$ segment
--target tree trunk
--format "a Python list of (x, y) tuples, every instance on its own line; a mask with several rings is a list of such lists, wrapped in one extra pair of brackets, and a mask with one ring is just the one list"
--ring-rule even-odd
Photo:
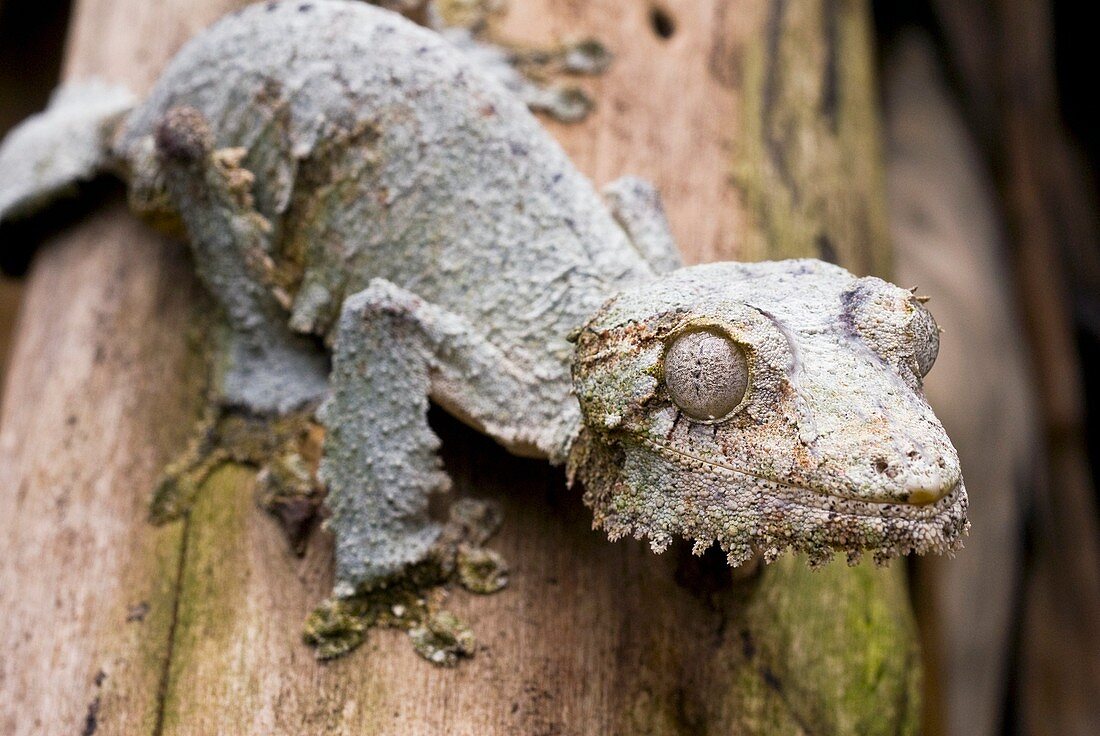
[[(448, 605), (473, 626), (481, 641), (476, 657), (453, 670), (436, 669), (417, 657), (402, 633), (373, 631), (366, 645), (345, 659), (319, 665), (299, 639), (302, 619), (331, 586), (330, 540), (316, 532), (301, 560), (289, 553), (274, 524), (253, 502), (251, 470), (227, 465), (206, 483), (188, 519), (156, 529), (146, 522), (146, 500), (162, 462), (179, 449), (198, 408), (200, 368), (188, 346), (188, 324), (200, 296), (180, 246), (153, 236), (116, 202), (44, 247), (33, 267), (0, 422), (0, 540), (0, 600), (8, 622), (0, 631), (0, 730), (11, 733), (188, 734), (231, 733), (668, 734), (723, 733), (902, 733), (915, 731), (919, 707), (919, 661), (903, 566), (847, 568), (841, 561), (811, 573), (802, 559), (787, 557), (740, 582), (718, 560), (689, 558), (682, 548), (658, 558), (640, 542), (607, 543), (557, 469), (514, 457), (442, 415), (433, 416), (458, 493), (497, 498), (505, 505), (505, 528), (493, 544), (513, 565), (512, 583), (504, 592), (484, 598), (456, 592)], [(599, 183), (629, 172), (652, 178), (663, 192), (676, 235), (689, 261), (821, 255), (863, 272), (883, 272), (889, 264), (867, 10), (862, 1), (670, 0), (663, 4), (534, 0), (514, 6), (495, 30), (515, 40), (546, 43), (558, 36), (594, 34), (617, 54), (610, 72), (589, 84), (598, 110), (581, 126), (550, 126), (580, 167)], [(67, 77), (99, 74), (144, 91), (179, 43), (237, 3), (225, 0), (149, 4), (134, 0), (80, 0), (70, 40)]]
[(1029, 353), (1040, 400), (1037, 422), (1045, 461), (1036, 472), (1039, 479), (1031, 511), (1031, 547), (1024, 593), (1015, 709), (1025, 731), (1089, 735), (1100, 731), (1100, 701), (1097, 697), (1100, 667), (1100, 517), (1086, 449), (1085, 396), (1078, 335), (1100, 334), (1097, 305), (1100, 292), (1100, 226), (1096, 210), (1097, 194), (1082, 155), (1066, 131), (1060, 115), (1054, 53), (1053, 3), (1027, 0), (998, 0), (991, 2), (935, 0), (934, 5), (972, 127), (985, 140), (1000, 183), (1002, 204), (1010, 231), (1010, 249), (1029, 339)]

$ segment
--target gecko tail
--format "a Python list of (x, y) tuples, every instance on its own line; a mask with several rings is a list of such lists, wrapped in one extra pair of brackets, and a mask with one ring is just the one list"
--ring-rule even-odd
[(110, 140), (117, 123), (135, 105), (136, 97), (123, 87), (96, 80), (87, 80), (60, 86), (53, 94), (47, 109), (30, 117), (11, 130), (0, 145), (0, 222), (32, 215), (55, 199), (75, 192), (77, 183), (89, 180), (109, 169), (112, 161)]

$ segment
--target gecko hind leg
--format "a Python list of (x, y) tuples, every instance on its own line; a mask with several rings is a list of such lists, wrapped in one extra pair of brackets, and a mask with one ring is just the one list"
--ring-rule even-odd
[(675, 244), (659, 193), (653, 184), (639, 177), (625, 176), (608, 183), (601, 192), (613, 216), (622, 228), (637, 251), (657, 273), (670, 272), (684, 265), (682, 257)]
[(244, 149), (214, 149), (212, 133), (202, 114), (191, 108), (173, 108), (167, 112), (156, 133), (155, 142), (166, 191), (186, 228), (198, 276), (224, 312), (228, 333), (214, 366), (216, 392), (222, 402), (255, 413), (285, 414), (318, 399), (326, 390), (328, 369), (326, 355), (310, 338), (293, 332), (287, 323), (288, 315), (270, 282), (273, 267), (270, 223), (255, 208), (250, 190), (255, 177), (241, 165)]
[[(251, 195), (252, 174), (240, 165), (244, 151), (237, 149), (214, 150), (212, 133), (202, 114), (192, 108), (174, 108), (165, 115), (154, 137), (156, 171), (146, 176), (163, 183), (166, 196), (186, 228), (198, 275), (223, 312), (225, 327), (213, 353), (210, 406), (185, 454), (170, 465), (154, 496), (154, 518), (167, 518), (185, 511), (202, 481), (221, 463), (231, 460), (267, 467), (261, 475), (261, 494), (268, 508), (289, 525), (292, 537), (299, 536), (309, 521), (302, 518), (306, 511), (319, 505), (319, 493), (308, 480), (307, 441), (314, 408), (326, 389), (328, 366), (325, 354), (311, 339), (293, 333), (286, 323), (287, 313), (266, 280), (271, 261), (270, 225), (254, 207)], [(291, 540), (300, 549), (301, 538)]]
[(333, 516), (325, 523), (335, 536), (336, 579), (335, 596), (344, 599), (390, 580), (411, 566), (428, 561), (443, 528), (428, 517), (429, 496), (450, 489), (450, 481), (436, 452), (440, 441), (427, 425), (430, 384), (429, 359), (406, 312), (393, 306), (376, 283), (346, 300), (335, 333), (331, 393), (319, 411), (326, 433), (320, 474), (329, 491), (328, 506)]

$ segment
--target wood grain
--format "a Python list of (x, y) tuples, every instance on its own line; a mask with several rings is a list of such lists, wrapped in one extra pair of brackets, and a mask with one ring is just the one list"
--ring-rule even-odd
[[(157, 580), (164, 586), (136, 638), (153, 656), (103, 681), (96, 734), (322, 733), (467, 734), (909, 733), (917, 728), (919, 666), (903, 568), (830, 566), (813, 574), (795, 557), (737, 583), (719, 559), (694, 560), (681, 551), (656, 558), (637, 541), (611, 544), (589, 529), (590, 515), (556, 469), (512, 457), (444, 416), (434, 417), (458, 493), (500, 498), (507, 522), (495, 545), (512, 561), (510, 588), (487, 598), (455, 593), (450, 603), (481, 638), (478, 656), (453, 671), (427, 667), (397, 631), (374, 632), (365, 646), (345, 659), (320, 666), (298, 639), (302, 618), (330, 588), (330, 542), (316, 533), (303, 559), (290, 555), (267, 517), (254, 507), (251, 471), (227, 466), (207, 483), (185, 525), (157, 530), (144, 524), (142, 505), (158, 459), (181, 447), (180, 434), (188, 416), (187, 397), (184, 332), (194, 287), (181, 262), (123, 213), (113, 210), (44, 250), (30, 284), (36, 299), (98, 288), (83, 309), (62, 298), (45, 314), (30, 308), (16, 350), (2, 430), (9, 488), (27, 487), (35, 522), (0, 561), (4, 590), (29, 590), (6, 637), (25, 641), (18, 663), (5, 665), (0, 724), (17, 723), (31, 712), (44, 732), (78, 731), (92, 692), (78, 677), (93, 677), (103, 657), (126, 659), (126, 646), (93, 633), (128, 631), (109, 613)], [(568, 34), (599, 36), (619, 59), (606, 77), (588, 81), (600, 111), (580, 127), (552, 127), (582, 169), (601, 182), (627, 172), (647, 175), (663, 188), (677, 235), (689, 260), (823, 254), (867, 271), (889, 263), (864, 2), (666, 2), (676, 32), (667, 40), (654, 34), (648, 3), (541, 1), (515, 4), (499, 31), (540, 44)], [(231, 4), (213, 0), (144, 4), (134, 0), (82, 0), (76, 15), (67, 74), (101, 72), (144, 88), (178, 42)], [(66, 537), (47, 511), (45, 472), (112, 473), (97, 489), (124, 509), (97, 497), (82, 498), (78, 533)], [(42, 587), (80, 591), (51, 644), (75, 663), (59, 675), (43, 657), (50, 649), (34, 627), (51, 605)], [(64, 435), (65, 402), (90, 415), (111, 417), (94, 438), (112, 448), (35, 448)], [(157, 284), (179, 286), (131, 312), (132, 324), (80, 322), (123, 292), (159, 294)], [(56, 384), (89, 370), (123, 383), (116, 409), (98, 385), (64, 395)], [(108, 346), (103, 359), (50, 347), (50, 334), (71, 323), (75, 339)], [(113, 561), (95, 581), (62, 561), (96, 556)], [(92, 242), (129, 265), (124, 278), (84, 254)], [(42, 560), (52, 586), (40, 586), (29, 569), (43, 548), (58, 550)], [(157, 359), (114, 362), (115, 344)], [(23, 517), (11, 512), (0, 520), (0, 540)]]
[(0, 732), (11, 734), (79, 733), (86, 719), (93, 723), (110, 711), (118, 733), (150, 733), (159, 709), (158, 690), (167, 655), (181, 549), (181, 525), (153, 528), (146, 523), (147, 491), (169, 449), (181, 440), (180, 426), (187, 414), (185, 340), (191, 288), (180, 248), (162, 247), (116, 203), (42, 251), (31, 276), (6, 387), (0, 430), (0, 531), (4, 553), (0, 568), (0, 606), (6, 623), (0, 629), (0, 692)]
[(3, 381), (7, 364), (7, 358), (11, 351), (11, 344), (14, 333), (15, 325), (22, 297), (22, 290), (17, 280), (6, 276), (0, 276), (0, 382)]
[[(176, 603), (183, 534), (182, 524), (158, 528), (147, 524), (147, 495), (160, 469), (184, 440), (195, 410), (197, 366), (187, 346), (188, 325), (199, 292), (181, 246), (156, 237), (133, 218), (117, 198), (81, 226), (43, 244), (30, 273), (6, 379), (0, 427), (0, 606), (6, 623), (0, 629), (0, 732), (11, 734), (96, 733), (155, 734)], [(229, 3), (180, 3), (174, 4), (79, 2), (64, 67), (69, 78), (98, 74), (144, 91), (157, 70), (193, 29), (227, 10)], [(167, 28), (168, 18), (186, 19), (195, 26)]]

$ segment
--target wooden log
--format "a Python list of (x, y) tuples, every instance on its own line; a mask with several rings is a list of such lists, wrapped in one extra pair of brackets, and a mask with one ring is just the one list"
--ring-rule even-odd
[[(209, 480), (185, 522), (156, 530), (145, 523), (143, 504), (159, 461), (178, 448), (197, 396), (184, 335), (195, 288), (176, 249), (154, 238), (116, 207), (46, 248), (35, 267), (0, 431), (5, 488), (27, 490), (0, 496), (2, 555), (0, 588), (15, 612), (0, 638), (8, 655), (1, 668), (0, 726), (17, 733), (74, 731), (87, 719), (97, 734), (322, 733), (913, 733), (919, 708), (919, 661), (903, 566), (846, 568), (841, 562), (811, 573), (803, 561), (789, 556), (747, 581), (736, 582), (722, 562), (670, 553), (657, 558), (638, 542), (610, 543), (589, 529), (590, 515), (556, 469), (514, 458), (444, 416), (433, 416), (458, 493), (499, 499), (505, 507), (505, 529), (493, 544), (513, 563), (512, 585), (493, 597), (454, 594), (448, 605), (468, 621), (481, 639), (477, 656), (453, 670), (435, 669), (416, 657), (403, 634), (373, 631), (366, 645), (348, 657), (322, 666), (298, 640), (302, 619), (331, 585), (330, 541), (315, 533), (304, 558), (291, 556), (272, 523), (253, 503), (251, 470), (228, 465)], [(589, 85), (599, 111), (579, 127), (551, 126), (581, 168), (600, 182), (628, 172), (650, 176), (665, 193), (674, 228), (689, 260), (825, 254), (862, 271), (884, 269), (888, 259), (866, 7), (862, 2), (669, 2), (659, 5), (540, 0), (516, 5), (498, 28), (516, 39), (544, 43), (567, 33), (599, 36), (618, 57), (610, 72)], [(145, 89), (171, 49), (234, 3), (216, 0), (165, 5), (125, 0), (81, 0), (72, 30), (68, 76), (97, 72)], [(83, 416), (96, 419), (88, 444), (77, 444)], [(58, 590), (72, 603), (59, 614), (51, 606)], [(64, 489), (70, 489), (66, 516), (56, 509)], [(65, 669), (49, 661), (51, 651), (64, 653)]]
[[(44, 245), (32, 266), (7, 376), (0, 426), (0, 526), (0, 606), (6, 622), (0, 629), (1, 732), (12, 734), (75, 733), (151, 734), (158, 732), (165, 670), (168, 661), (183, 543), (183, 524), (154, 527), (148, 524), (148, 494), (162, 466), (183, 443), (194, 415), (202, 367), (191, 358), (186, 334), (199, 293), (181, 244), (166, 242), (138, 223), (118, 199), (85, 223)], [(170, 7), (140, 3), (83, 3), (76, 9), (64, 67), (69, 79), (98, 73), (144, 91), (167, 57), (197, 28), (229, 9), (229, 3), (183, 3)]]
[[(33, 6), (0, 2), (0, 98), (4, 103), (0, 108), (0, 136), (21, 119), (46, 105), (49, 88), (56, 82), (64, 33), (60, 32), (67, 23), (68, 3), (63, 0), (46, 0)], [(2, 273), (0, 277), (0, 384), (3, 379), (13, 335), (15, 320), (22, 294), (19, 280)], [(14, 264), (0, 263), (0, 267), (7, 268)]]

